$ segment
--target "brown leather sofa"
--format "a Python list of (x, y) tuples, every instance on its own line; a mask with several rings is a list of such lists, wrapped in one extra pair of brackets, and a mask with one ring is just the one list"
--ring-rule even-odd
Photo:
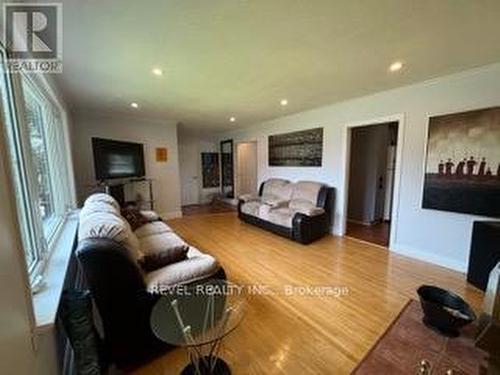
[[(162, 289), (181, 284), (203, 283), (213, 279), (226, 279), (225, 272), (214, 258), (185, 243), (178, 235), (153, 212), (147, 212), (151, 218), (150, 222), (133, 231), (121, 215), (119, 205), (110, 195), (97, 194), (88, 198), (80, 214), (80, 222), (76, 254), (101, 319), (104, 335), (105, 357), (122, 369), (131, 369), (160, 354), (171, 347), (157, 338), (150, 327), (150, 317), (152, 309), (161, 296)], [(138, 258), (146, 246), (176, 246), (181, 244), (189, 247), (187, 258), (151, 272), (146, 272), (138, 265)]]

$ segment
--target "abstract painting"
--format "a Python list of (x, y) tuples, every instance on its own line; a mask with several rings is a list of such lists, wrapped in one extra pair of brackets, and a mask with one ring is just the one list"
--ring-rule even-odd
[(202, 166), (202, 187), (205, 188), (220, 187), (219, 161), (219, 154), (216, 152), (201, 152)]
[(323, 128), (316, 128), (307, 130), (269, 136), (268, 143), (269, 166), (291, 166), (318, 167), (322, 165), (323, 139)]
[(422, 208), (433, 209), (493, 217), (500, 217), (500, 107), (497, 107), (431, 117), (429, 123), (426, 165)]

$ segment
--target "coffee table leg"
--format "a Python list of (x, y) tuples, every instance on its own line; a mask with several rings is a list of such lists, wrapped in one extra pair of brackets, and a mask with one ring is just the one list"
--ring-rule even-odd
[[(215, 365), (212, 370), (208, 367), (205, 367), (204, 362), (199, 363), (198, 369), (192, 362), (182, 370), (181, 375), (230, 375), (231, 371), (229, 367), (225, 361), (219, 357), (215, 357)], [(205, 361), (210, 361), (209, 357), (205, 357)]]
[[(231, 373), (229, 366), (224, 360), (217, 356), (220, 348), (222, 339), (220, 339), (206, 345), (196, 346), (188, 348), (190, 363), (182, 370), (181, 375), (230, 375)], [(208, 346), (208, 354), (204, 356), (204, 346)]]

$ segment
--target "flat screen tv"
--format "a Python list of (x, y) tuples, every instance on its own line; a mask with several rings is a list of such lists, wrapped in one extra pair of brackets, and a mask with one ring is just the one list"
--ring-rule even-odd
[(104, 180), (118, 178), (143, 177), (145, 174), (144, 153), (142, 144), (129, 142), (125, 142), (99, 138), (92, 138), (92, 144), (94, 161), (95, 175), (97, 180)]

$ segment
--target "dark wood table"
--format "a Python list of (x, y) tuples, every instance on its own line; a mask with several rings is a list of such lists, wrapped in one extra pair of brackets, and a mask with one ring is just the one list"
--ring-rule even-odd
[(444, 374), (463, 375), (480, 374), (480, 365), (486, 365), (486, 353), (474, 346), (475, 326), (471, 324), (463, 329), (459, 337), (446, 337), (427, 327), (422, 321), (423, 313), (419, 302), (411, 299), (403, 309), (399, 315), (361, 362), (357, 366), (352, 373), (357, 375), (368, 374), (418, 374), (422, 361), (427, 361), (429, 365), (429, 374)]

